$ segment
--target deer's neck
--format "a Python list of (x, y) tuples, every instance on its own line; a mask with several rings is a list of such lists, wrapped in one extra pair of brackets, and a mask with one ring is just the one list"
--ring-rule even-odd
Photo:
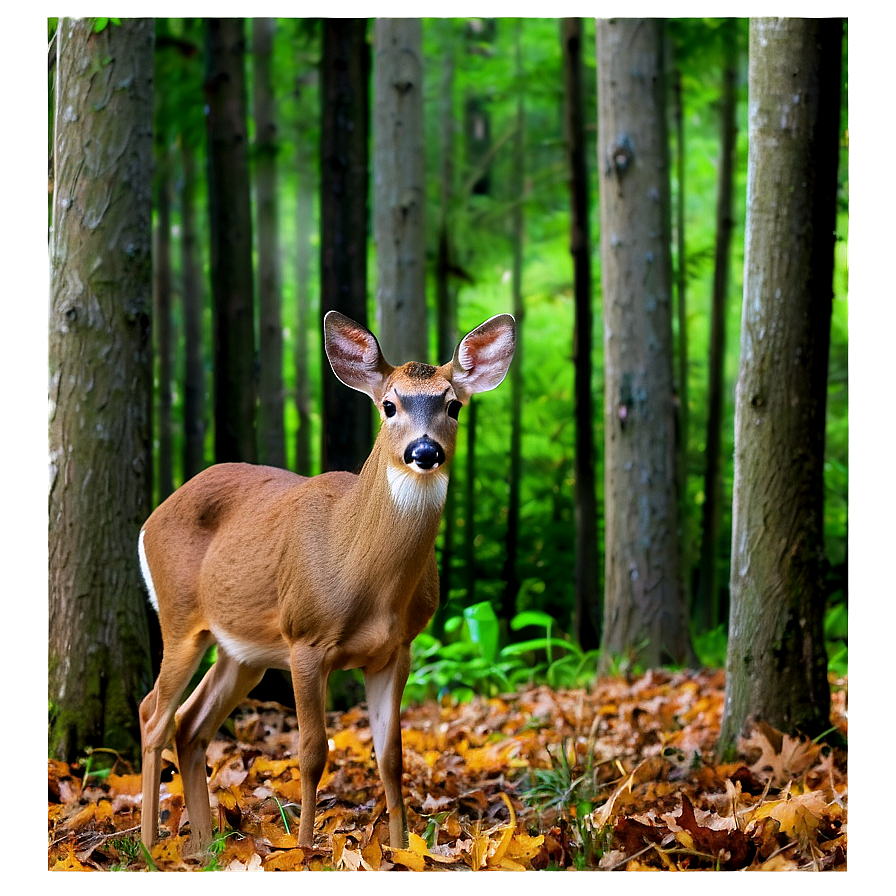
[(423, 476), (408, 468), (402, 469), (391, 464), (381, 444), (377, 441), (362, 470), (350, 496), (345, 496), (352, 506), (352, 548), (365, 554), (374, 551), (384, 557), (393, 556), (398, 548), (403, 556), (414, 555), (411, 563), (419, 569), (423, 559), (420, 555), (429, 553), (434, 546), (447, 493), (448, 476), (446, 471), (439, 470)]

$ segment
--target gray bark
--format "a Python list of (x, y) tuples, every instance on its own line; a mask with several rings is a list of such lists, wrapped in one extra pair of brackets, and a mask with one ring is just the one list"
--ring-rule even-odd
[(61, 19), (59, 23), (55, 134), (56, 173), (50, 253), (51, 289), (48, 332), (50, 377), (49, 600), (49, 754), (72, 761), (90, 746), (110, 747), (132, 755), (139, 754), (138, 704), (152, 684), (148, 642), (147, 605), (136, 556), (137, 534), (151, 507), (152, 453), (151, 261), (153, 20), (132, 18), (95, 33), (93, 19)]

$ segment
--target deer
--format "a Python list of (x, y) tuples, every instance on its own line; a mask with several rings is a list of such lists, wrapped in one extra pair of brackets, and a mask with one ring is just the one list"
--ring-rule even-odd
[[(380, 413), (380, 428), (359, 474), (336, 471), (305, 477), (271, 466), (226, 462), (206, 468), (171, 494), (146, 520), (138, 536), (139, 562), (149, 598), (159, 617), (163, 645), (159, 676), (139, 707), (142, 759), (141, 839), (148, 849), (158, 840), (161, 751), (172, 742), (181, 777), (194, 854), (206, 853), (213, 839), (205, 752), (221, 725), (272, 667), (290, 672), (296, 705), (301, 799), (298, 846), (313, 846), (317, 790), (328, 756), (325, 716), (327, 680), (333, 669), (362, 670), (374, 751), (385, 795), (391, 847), (408, 847), (407, 809), (402, 794), (401, 700), (409, 674), (412, 641), (424, 629), (438, 606), (439, 584), (435, 545), (447, 493), (449, 467), (455, 452), (459, 413), (474, 394), (494, 389), (503, 381), (515, 351), (515, 321), (509, 313), (496, 315), (462, 337), (450, 362), (438, 367), (419, 362), (389, 365), (372, 331), (335, 310), (323, 317), (325, 353), (334, 374), (344, 385), (368, 395)], [(210, 645), (217, 644), (217, 658), (182, 705), (178, 704)]]

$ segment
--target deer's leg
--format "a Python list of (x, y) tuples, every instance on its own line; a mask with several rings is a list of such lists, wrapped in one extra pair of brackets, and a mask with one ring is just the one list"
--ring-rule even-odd
[(165, 646), (159, 675), (152, 690), (141, 703), (139, 712), (142, 748), (142, 784), (141, 837), (148, 849), (156, 841), (159, 810), (159, 796), (162, 750), (172, 739), (176, 709), (181, 696), (197, 668), (206, 649), (213, 642), (209, 632), (201, 632), (182, 641)]
[(261, 679), (265, 669), (243, 665), (223, 651), (219, 646), (217, 659), (194, 691), (176, 714), (175, 740), (178, 764), (183, 783), (184, 795), (192, 832), (192, 850), (198, 853), (208, 848), (212, 839), (212, 826), (206, 768), (206, 749), (227, 717)]
[(299, 759), (301, 779), (301, 812), (298, 842), (300, 846), (313, 846), (317, 787), (324, 771), (328, 752), (325, 721), (325, 700), (327, 672), (319, 653), (300, 644), (294, 644), (291, 649), (290, 658), (299, 732)]
[(400, 704), (410, 667), (410, 652), (408, 647), (402, 646), (387, 666), (375, 672), (364, 671), (371, 728), (379, 771), (384, 787), (389, 817), (391, 847), (406, 848), (409, 842), (405, 804), (402, 796), (401, 783), (403, 767), (400, 725)]

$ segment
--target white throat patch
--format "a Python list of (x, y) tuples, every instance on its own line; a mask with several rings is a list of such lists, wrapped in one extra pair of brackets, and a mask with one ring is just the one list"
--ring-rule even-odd
[(447, 496), (448, 475), (442, 471), (426, 474), (415, 473), (411, 468), (401, 468), (390, 465), (387, 468), (387, 478), (392, 498), (401, 513), (428, 512), (441, 512)]

